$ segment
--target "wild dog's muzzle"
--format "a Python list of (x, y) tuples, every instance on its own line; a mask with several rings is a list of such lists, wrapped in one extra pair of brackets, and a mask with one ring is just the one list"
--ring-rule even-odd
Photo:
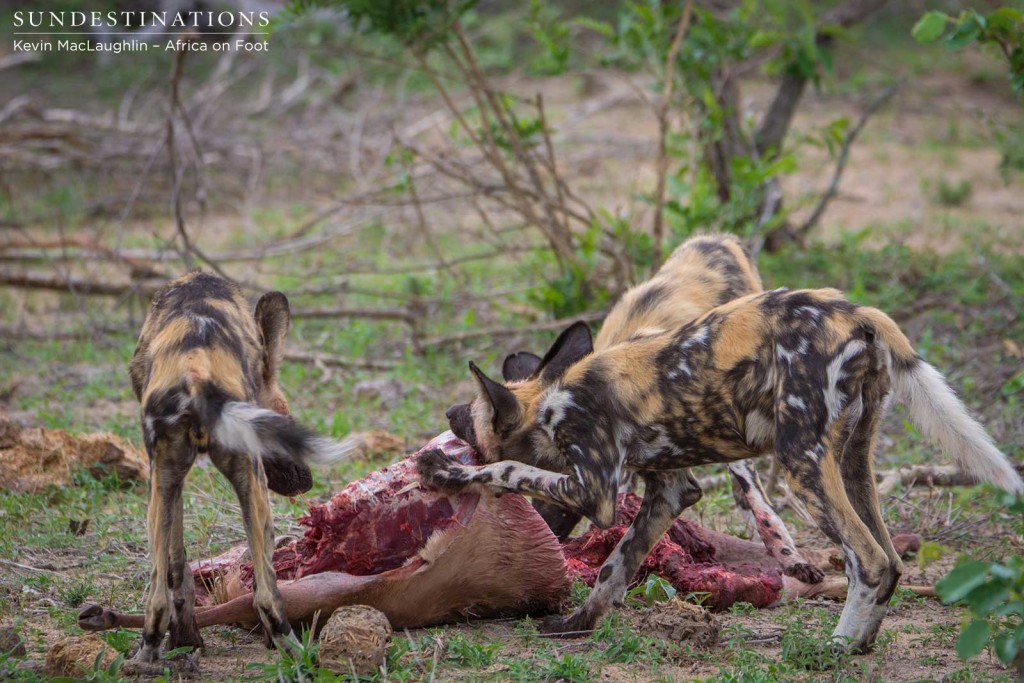
[(477, 444), (470, 404), (458, 404), (450, 407), (446, 412), (446, 416), (448, 420), (451, 431), (460, 439), (477, 450)]

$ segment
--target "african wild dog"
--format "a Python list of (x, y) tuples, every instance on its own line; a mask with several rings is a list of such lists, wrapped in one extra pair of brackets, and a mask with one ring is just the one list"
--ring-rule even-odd
[(538, 397), (527, 402), (471, 365), (482, 398), (473, 418), (477, 445), (487, 466), (465, 467), (431, 450), (418, 461), (423, 483), (450, 491), (476, 485), (544, 498), (577, 510), (603, 528), (613, 523), (618, 485), (625, 471), (636, 472), (646, 484), (642, 507), (633, 524), (600, 571), (594, 590), (574, 614), (549, 620), (544, 627), (553, 632), (587, 631), (621, 598), (628, 583), (651, 548), (678, 515), (702, 496), (687, 467), (775, 454), (795, 494), (802, 499), (826, 535), (843, 549), (849, 584), (846, 604), (834, 633), (835, 645), (860, 650), (872, 643), (903, 569), (881, 515), (873, 469), (873, 452), (888, 395), (905, 404), (922, 433), (938, 441), (971, 475), (1015, 492), (1024, 492), (1024, 483), (935, 369), (919, 358), (896, 324), (880, 310), (851, 304), (835, 289), (791, 291), (781, 289), (742, 298), (717, 308), (678, 330), (628, 341), (592, 354), (589, 330), (580, 323), (563, 332), (537, 369), (546, 386)]
[[(764, 291), (755, 263), (738, 238), (727, 234), (695, 236), (681, 244), (651, 279), (628, 290), (609, 313), (594, 342), (594, 350), (599, 352), (621, 342), (678, 328), (720, 305), (742, 296)], [(801, 556), (784, 524), (770, 503), (755, 469), (749, 461), (743, 460), (727, 465), (741, 495), (741, 500), (754, 516), (756, 528), (766, 547), (787, 574), (809, 583), (819, 583), (824, 574)], [(527, 352), (520, 352), (506, 357), (502, 370), (505, 385), (529, 411), (529, 402), (540, 397), (541, 376), (535, 374), (542, 358)], [(536, 500), (534, 505), (559, 539), (565, 540), (582, 518), (580, 514), (548, 501)], [(447, 414), (452, 431), (467, 443), (474, 444), (471, 403), (450, 407)]]
[(155, 295), (130, 364), (132, 387), (141, 404), (144, 441), (150, 464), (149, 499), (147, 524), (153, 568), (147, 596), (142, 645), (135, 659), (145, 663), (156, 661), (164, 634), (170, 629), (168, 648), (204, 645), (195, 621), (193, 576), (187, 565), (183, 541), (182, 484), (198, 453), (208, 453), (215, 466), (229, 479), (239, 499), (255, 574), (255, 601), (267, 642), (287, 646), (297, 641), (286, 618), (270, 559), (274, 546), (272, 513), (266, 489), (290, 496), (308, 490), (313, 483), (307, 461), (331, 462), (343, 457), (345, 448), (294, 423), (276, 380), (291, 316), (286, 297), (278, 291), (262, 295), (252, 315), (237, 285), (212, 275), (195, 270), (167, 284)]

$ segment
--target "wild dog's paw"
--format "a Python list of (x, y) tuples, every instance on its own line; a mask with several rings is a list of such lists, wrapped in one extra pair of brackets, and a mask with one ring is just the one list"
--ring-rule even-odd
[(176, 650), (180, 648), (191, 648), (190, 652), (196, 652), (205, 647), (204, 642), (194, 617), (192, 623), (186, 626), (172, 621), (166, 646), (168, 651)]
[(568, 615), (553, 615), (546, 618), (541, 621), (539, 629), (542, 633), (550, 637), (565, 638), (579, 638), (587, 636), (592, 632), (596, 622), (588, 613), (580, 609)]
[(430, 449), (419, 456), (416, 463), (422, 485), (439, 490), (458, 490), (464, 488), (469, 482), (469, 476), (460, 462), (449, 456), (439, 449)]
[(821, 583), (824, 579), (824, 572), (818, 568), (808, 563), (796, 563), (792, 565), (784, 568), (783, 573), (807, 584), (816, 584)]

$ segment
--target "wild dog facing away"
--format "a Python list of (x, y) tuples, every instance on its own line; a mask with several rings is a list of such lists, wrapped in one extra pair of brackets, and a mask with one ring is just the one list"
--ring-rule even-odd
[[(736, 236), (727, 234), (698, 235), (681, 244), (653, 278), (628, 290), (611, 310), (593, 344), (593, 349), (599, 352), (624, 341), (657, 334), (680, 327), (720, 305), (746, 295), (763, 291), (763, 286), (754, 261)], [(787, 529), (769, 501), (756, 471), (747, 460), (729, 463), (728, 468), (756, 522), (756, 528), (767, 549), (789, 575), (808, 583), (819, 583), (825, 574), (801, 555)], [(541, 397), (542, 380), (537, 372), (542, 358), (527, 352), (519, 352), (506, 357), (502, 370), (505, 385), (529, 411), (528, 403)], [(535, 506), (560, 540), (565, 540), (581, 519), (581, 515), (554, 503), (537, 499)], [(450, 407), (447, 414), (452, 431), (466, 442), (474, 444), (472, 409), (470, 403)]]
[(562, 333), (537, 370), (544, 386), (535, 400), (524, 403), (516, 393), (488, 378), (471, 363), (480, 394), (473, 414), (476, 443), (486, 466), (459, 465), (438, 451), (427, 451), (418, 462), (424, 484), (453, 491), (472, 485), (524, 493), (574, 509), (604, 528), (613, 522), (617, 490), (625, 471), (635, 472), (646, 484), (642, 506), (634, 522), (600, 570), (594, 590), (574, 613), (545, 622), (546, 631), (562, 633), (588, 631), (622, 597), (632, 575), (674, 519), (702, 496), (687, 467), (708, 463), (738, 461), (774, 452), (794, 493), (804, 502), (825, 534), (843, 550), (849, 587), (832, 646), (861, 651), (874, 641), (903, 568), (884, 523), (875, 484), (873, 455), (881, 418), (890, 397), (906, 405), (920, 432), (938, 442), (970, 475), (1013, 492), (1024, 492), (1024, 483), (935, 369), (921, 359), (895, 323), (879, 310), (852, 304), (835, 289), (789, 291), (780, 289), (735, 300), (672, 332), (629, 340), (592, 354), (589, 329), (580, 323)]
[(287, 646), (297, 642), (288, 621), (270, 561), (274, 545), (272, 513), (266, 489), (289, 496), (308, 490), (313, 483), (307, 462), (328, 463), (343, 458), (346, 447), (300, 426), (289, 417), (287, 403), (276, 381), (291, 317), (286, 297), (278, 291), (262, 295), (252, 315), (238, 287), (227, 280), (195, 270), (166, 285), (154, 298), (129, 367), (133, 389), (141, 404), (144, 441), (151, 467), (147, 525), (153, 569), (148, 590), (141, 648), (135, 659), (146, 664), (157, 660), (164, 635), (169, 630), (168, 648), (203, 647), (194, 612), (194, 584), (183, 545), (183, 482), (198, 453), (208, 453), (215, 466), (229, 479), (239, 499), (256, 578), (255, 602), (268, 644)]

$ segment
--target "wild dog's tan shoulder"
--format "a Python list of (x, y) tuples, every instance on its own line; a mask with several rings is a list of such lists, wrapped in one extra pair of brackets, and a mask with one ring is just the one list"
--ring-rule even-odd
[(762, 285), (753, 261), (740, 240), (734, 235), (698, 235), (680, 245), (659, 271), (649, 280), (627, 291), (608, 315), (595, 341), (595, 349), (600, 350), (629, 339), (646, 335), (655, 330), (673, 330), (697, 318), (716, 306), (740, 296), (761, 291)]
[(656, 386), (659, 372), (655, 360), (662, 349), (673, 342), (674, 336), (670, 331), (660, 334), (623, 342), (596, 352), (573, 366), (567, 371), (560, 386), (575, 389), (580, 388), (592, 390), (595, 382), (600, 383), (603, 389), (614, 393), (623, 405), (628, 405), (639, 414), (656, 415), (663, 409), (663, 396)]

